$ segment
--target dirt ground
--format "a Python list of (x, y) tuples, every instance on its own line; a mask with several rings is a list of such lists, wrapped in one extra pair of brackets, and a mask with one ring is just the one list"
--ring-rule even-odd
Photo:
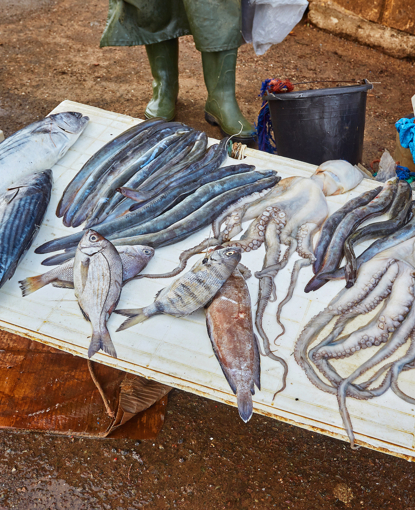
[[(414, 467), (406, 461), (364, 449), (352, 451), (347, 444), (256, 415), (246, 426), (238, 417), (236, 409), (175, 390), (170, 395), (166, 424), (157, 441), (88, 440), (19, 433), (0, 432), (0, 509), (107, 509), (162, 508), (207, 509), (248, 508), (321, 509), (344, 508), (382, 509), (415, 509)], [(144, 47), (99, 49), (99, 39), (105, 25), (107, 0), (84, 1), (78, 0), (0, 0), (0, 127), (7, 135), (45, 115), (65, 98), (141, 118), (151, 94), (151, 77)], [(369, 79), (375, 87), (368, 100), (364, 154), (365, 165), (380, 156), (385, 147), (393, 152), (395, 143), (394, 121), (411, 112), (410, 98), (415, 92), (415, 70), (413, 62), (396, 60), (381, 53), (317, 30), (303, 21), (284, 42), (258, 57), (250, 46), (241, 47), (237, 73), (237, 96), (243, 112), (251, 121), (255, 121), (261, 102), (258, 94), (262, 80), (271, 77), (288, 78), (292, 81)], [(177, 106), (177, 119), (218, 138), (219, 131), (204, 122), (203, 107), (206, 96), (201, 69), (200, 55), (195, 49), (191, 37), (184, 37), (180, 45), (180, 94)]]

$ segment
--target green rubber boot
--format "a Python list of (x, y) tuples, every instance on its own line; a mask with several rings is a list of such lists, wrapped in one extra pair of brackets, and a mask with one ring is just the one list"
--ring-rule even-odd
[(163, 118), (170, 122), (175, 116), (175, 105), (178, 94), (178, 38), (157, 43), (146, 46), (146, 49), (150, 65), (153, 78), (153, 96), (146, 108), (145, 115), (146, 119), (157, 117)]
[(223, 135), (233, 135), (239, 132), (238, 136), (232, 138), (233, 141), (251, 144), (255, 141), (256, 136), (254, 128), (243, 115), (236, 100), (235, 93), (235, 75), (237, 56), (237, 47), (235, 49), (217, 52), (202, 52), (202, 58), (204, 77), (205, 82), (208, 93), (208, 98), (205, 105), (205, 118), (211, 125), (218, 125)]

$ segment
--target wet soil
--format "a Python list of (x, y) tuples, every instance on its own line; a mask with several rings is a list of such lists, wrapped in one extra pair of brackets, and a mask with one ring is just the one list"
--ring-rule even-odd
[[(406, 461), (364, 449), (353, 451), (345, 443), (256, 415), (245, 425), (240, 421), (236, 409), (175, 390), (170, 395), (166, 423), (157, 441), (92, 440), (0, 431), (0, 509), (96, 509), (175, 508), (196, 509), (314, 509), (351, 508), (376, 509), (415, 509), (414, 467)], [(141, 118), (151, 94), (151, 77), (144, 47), (99, 49), (99, 39), (105, 25), (107, 4), (105, 0), (87, 2), (79, 0), (0, 0), (0, 127), (7, 135), (45, 115), (65, 98)], [(250, 46), (241, 47), (237, 72), (237, 95), (242, 111), (251, 121), (255, 120), (261, 104), (258, 94), (262, 80), (271, 77), (288, 78), (292, 81), (369, 79), (376, 85), (368, 100), (364, 153), (365, 165), (379, 157), (384, 148), (394, 151), (395, 139), (394, 122), (411, 111), (410, 97), (414, 94), (415, 72), (413, 62), (394, 59), (379, 52), (339, 38), (309, 26), (305, 19), (284, 42), (258, 58)], [(219, 138), (219, 132), (203, 120), (203, 107), (206, 97), (199, 53), (195, 50), (191, 37), (184, 37), (180, 45), (180, 94), (177, 106), (177, 119)]]

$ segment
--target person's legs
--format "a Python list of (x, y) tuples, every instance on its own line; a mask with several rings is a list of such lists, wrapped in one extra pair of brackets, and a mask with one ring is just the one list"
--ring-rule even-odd
[(208, 98), (205, 105), (205, 118), (210, 123), (219, 126), (223, 134), (230, 135), (241, 133), (233, 140), (245, 142), (249, 142), (253, 140), (255, 136), (254, 128), (243, 115), (236, 100), (235, 93), (235, 78), (237, 54), (238, 48), (215, 52), (208, 52), (202, 51), (202, 58), (204, 77), (206, 86), (208, 93)]
[(153, 96), (147, 106), (145, 113), (145, 118), (161, 117), (169, 121), (173, 119), (175, 115), (175, 105), (178, 94), (178, 38), (152, 44), (146, 45), (146, 49), (150, 65), (153, 78)]

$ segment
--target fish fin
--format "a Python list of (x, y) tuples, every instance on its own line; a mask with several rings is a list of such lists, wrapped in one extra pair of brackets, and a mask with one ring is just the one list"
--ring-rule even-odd
[(78, 304), (80, 309), (86, 321), (87, 320), (89, 323), (90, 321), (89, 315), (82, 309), (82, 308), (79, 304), (78, 302)]
[(138, 309), (117, 309), (114, 313), (126, 316), (129, 318), (122, 323), (116, 331), (121, 331), (129, 328), (136, 324), (143, 322), (149, 318), (144, 312), (142, 307)]
[(246, 423), (251, 419), (253, 412), (253, 405), (251, 392), (249, 388), (242, 387), (238, 389), (237, 394), (237, 402), (239, 414), (242, 420)]
[(82, 290), (84, 289), (87, 281), (89, 268), (90, 260), (89, 256), (88, 258), (82, 261), (80, 271), (81, 276), (81, 280)]
[(33, 277), (29, 277), (23, 280), (18, 282), (21, 290), (22, 291), (22, 295), (23, 297), (28, 295), (38, 290), (44, 286), (45, 284), (43, 280), (43, 275)]
[(100, 350), (102, 350), (111, 356), (117, 359), (117, 355), (109, 333), (106, 327), (99, 331), (95, 331), (93, 332), (90, 344), (88, 351), (88, 357), (90, 358)]
[(74, 284), (70, 282), (57, 281), (52, 283), (53, 286), (59, 288), (63, 288), (74, 289)]
[(254, 334), (254, 340), (255, 338), (254, 347), (254, 366), (255, 364), (254, 372), (253, 376), (255, 385), (257, 386), (258, 390), (261, 390), (260, 376), (261, 368), (260, 359), (259, 344), (259, 340), (256, 334)]
[(159, 297), (161, 293), (165, 288), (161, 288), (163, 289), (158, 290), (155, 295), (155, 299), (154, 297), (155, 300)]
[(19, 192), (19, 188), (12, 188), (7, 190), (4, 196), (4, 199), (8, 205), (14, 199)]

